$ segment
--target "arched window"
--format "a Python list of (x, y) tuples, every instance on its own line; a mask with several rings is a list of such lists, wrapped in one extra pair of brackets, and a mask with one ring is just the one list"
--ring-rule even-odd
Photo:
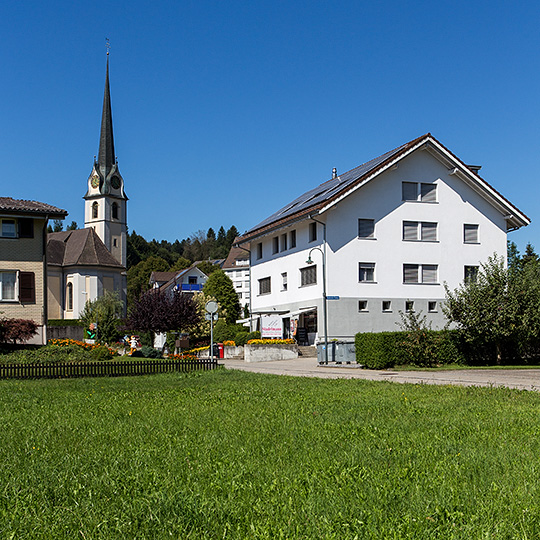
[(118, 205), (115, 201), (112, 205), (112, 218), (114, 219), (118, 219)]
[(66, 287), (66, 310), (71, 311), (73, 310), (73, 283), (69, 282)]
[(92, 205), (92, 217), (93, 219), (97, 219), (98, 217), (98, 203), (96, 202), (95, 201)]

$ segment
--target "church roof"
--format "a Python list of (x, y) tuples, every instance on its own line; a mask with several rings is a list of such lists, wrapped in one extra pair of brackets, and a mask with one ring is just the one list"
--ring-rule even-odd
[(66, 266), (104, 266), (109, 267), (124, 268), (111, 254), (92, 227), (82, 229), (52, 233), (47, 234), (47, 261), (49, 265)]
[(65, 218), (68, 214), (68, 212), (57, 207), (44, 203), (36, 201), (15, 199), (8, 197), (0, 197), (0, 211), (11, 213), (27, 213), (47, 216), (53, 218)]

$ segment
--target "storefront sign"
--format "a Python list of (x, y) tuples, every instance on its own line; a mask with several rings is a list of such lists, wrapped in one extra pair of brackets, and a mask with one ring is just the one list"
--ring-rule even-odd
[(282, 320), (280, 316), (276, 315), (265, 315), (261, 317), (261, 337), (271, 339), (278, 339), (282, 338)]

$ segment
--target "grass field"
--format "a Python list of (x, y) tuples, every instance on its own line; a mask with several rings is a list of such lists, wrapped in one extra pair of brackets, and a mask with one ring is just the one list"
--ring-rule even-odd
[(140, 378), (0, 382), (0, 539), (131, 539), (314, 538), (321, 539), (452, 538), (474, 539), (539, 538), (540, 529), (540, 394), (500, 389), (415, 386), (352, 380), (326, 380), (280, 377), (219, 370), (188, 375), (175, 374)]

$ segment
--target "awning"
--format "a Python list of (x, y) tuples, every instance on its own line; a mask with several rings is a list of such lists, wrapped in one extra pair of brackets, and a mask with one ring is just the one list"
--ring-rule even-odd
[(307, 313), (311, 311), (315, 311), (317, 309), (316, 305), (311, 307), (305, 307), (301, 308), (298, 310), (287, 313), (283, 315), (282, 316), (281, 314), (282, 318), (293, 317), (293, 318), (299, 316), (299, 315)]

